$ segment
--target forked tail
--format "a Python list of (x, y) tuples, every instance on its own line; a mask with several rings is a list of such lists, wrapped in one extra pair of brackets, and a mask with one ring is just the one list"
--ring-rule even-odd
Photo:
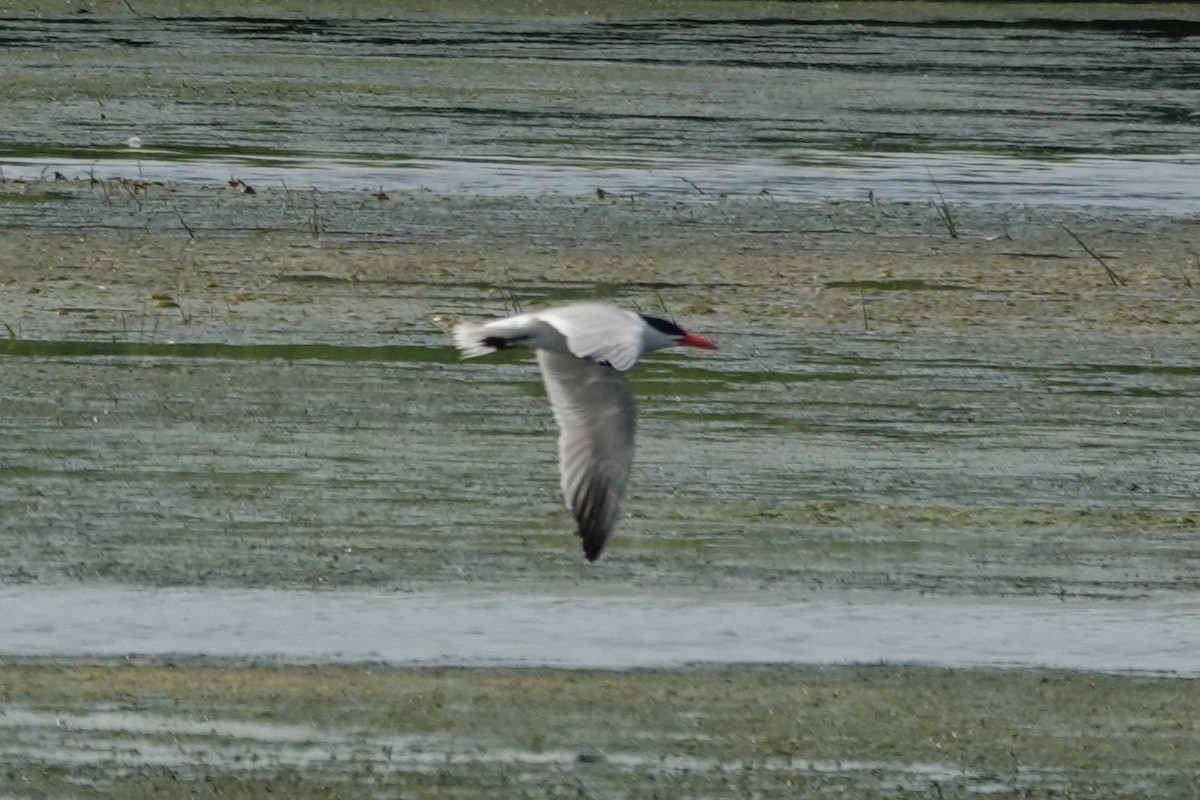
[(470, 323), (460, 323), (453, 328), (453, 339), (463, 358), (471, 358), (485, 355), (495, 352), (498, 348), (486, 342), (495, 338), (486, 328), (484, 324)]

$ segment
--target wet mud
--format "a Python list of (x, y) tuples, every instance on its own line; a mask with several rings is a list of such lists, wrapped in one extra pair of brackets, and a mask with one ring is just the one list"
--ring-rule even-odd
[(563, 797), (744, 796), (867, 797), (1189, 797), (1193, 792), (1198, 694), (1174, 678), (1125, 678), (1068, 672), (1003, 672), (892, 667), (696, 667), (686, 671), (604, 671), (404, 669), (379, 665), (304, 667), (261, 665), (27, 662), (0, 667), (7, 698), (0, 719), (0, 749), (9, 764), (37, 766), (5, 786), (13, 796), (229, 797), (354, 797), (405, 794), (446, 797)]
[[(939, 235), (929, 207), (774, 203), (760, 198), (713, 202), (646, 199), (635, 209), (590, 198), (471, 201), (411, 196), (395, 200), (411, 233), (406, 242), (359, 233), (167, 231), (7, 232), (4, 368), (10, 378), (6, 424), (8, 576), (26, 580), (98, 579), (155, 584), (406, 586), (481, 576), (476, 560), (488, 554), (487, 581), (562, 580), (612, 579), (681, 584), (781, 582), (795, 588), (892, 588), (949, 593), (1058, 593), (1117, 597), (1196, 589), (1197, 428), (1190, 414), (1200, 379), (1193, 356), (1199, 303), (1189, 277), (1196, 230), (1186, 221), (1145, 219), (1140, 232), (1118, 217), (1088, 215), (1024, 221), (1009, 237)], [(579, 577), (555, 491), (553, 434), (535, 371), (518, 354), (491, 364), (458, 362), (445, 333), (451, 319), (582, 297), (610, 297), (648, 309), (666, 308), (724, 345), (719, 354), (650, 359), (634, 374), (644, 419), (629, 513), (603, 571)], [(233, 197), (245, 219), (277, 212), (283, 196)], [(1101, 266), (1063, 230), (1063, 219), (1128, 283), (1113, 287)], [(78, 199), (47, 201), (63, 213), (107, 207), (84, 189)], [(203, 204), (173, 197), (183, 214), (202, 220)], [(989, 207), (963, 219), (969, 231), (1000, 211)], [(470, 220), (445, 231), (426, 218)]]
[[(1046, 795), (1186, 797), (1194, 778), (1196, 680), (1182, 676), (1197, 580), (1197, 493), (1195, 228), (1186, 220), (991, 208), (963, 211), (964, 237), (946, 236), (928, 205), (804, 204), (781, 208), (767, 199), (607, 202), (595, 197), (492, 200), (398, 196), (408, 234), (397, 242), (354, 219), (353, 208), (381, 216), (377, 199), (322, 197), (339, 227), (316, 234), (293, 225), (220, 231), (223, 205), (236, 203), (242, 220), (286, 214), (285, 194), (223, 195), (178, 199), (193, 236), (161, 214), (150, 224), (4, 230), (4, 403), (0, 530), (8, 618), (36, 624), (34, 587), (144, 586), (209, 588), (212, 616), (193, 630), (189, 611), (128, 648), (149, 661), (136, 668), (79, 657), (153, 619), (92, 594), (89, 628), (49, 622), (42, 661), (8, 660), (3, 717), (8, 792), (15, 796), (344, 795), (404, 790), (483, 798), (517, 785), (533, 796), (633, 796), (649, 787), (714, 797), (802, 790), (813, 796)], [(450, 319), (583, 296), (669, 310), (724, 346), (710, 357), (649, 359), (634, 375), (643, 419), (628, 513), (600, 564), (585, 568), (557, 494), (552, 426), (533, 367), (519, 356), (461, 364), (444, 334)], [(1166, 635), (1157, 641), (1102, 627), (1076, 656), (1100, 671), (1167, 669), (1172, 678), (890, 667), (886, 698), (860, 668), (803, 666), (823, 653), (740, 602), (792, 603), (797, 615), (865, 613), (863, 591), (887, 606), (1029, 599), (1007, 622), (1061, 600)], [(463, 664), (489, 652), (477, 628), (521, 642), (521, 672), (396, 670), (404, 655), (352, 681), (333, 666), (263, 668), (231, 654), (207, 667), (155, 637), (169, 630), (186, 642), (254, 632), (218, 599), (241, 586), (267, 592), (260, 601), (288, 608), (285, 590), (405, 593), (476, 592), (475, 625), (445, 627)], [(764, 650), (802, 663), (767, 670), (678, 667), (660, 673), (540, 671), (562, 630), (543, 612), (504, 612), (510, 596), (560, 597), (583, 627), (613, 596), (657, 608), (699, 597), (738, 629), (712, 629), (722, 662)], [(924, 663), (973, 652), (983, 620), (928, 627), (934, 616), (892, 614), (887, 637), (924, 630)], [(1053, 663), (1060, 646), (1036, 622), (995, 641), (976, 662)], [(61, 220), (110, 213), (104, 200), (86, 184), (32, 206)], [(259, 657), (306, 661), (335, 643), (297, 612), (275, 631), (302, 624), (304, 633)], [(200, 683), (229, 680), (260, 697), (223, 712)], [(392, 711), (388, 721), (327, 721), (366, 702)], [(632, 659), (636, 641), (618, 631), (587, 644)], [(1090, 243), (1125, 283), (1117, 287), (1061, 226)], [(358, 651), (389, 626), (364, 626), (342, 653)], [(435, 682), (416, 707), (394, 689)], [(1084, 694), (1037, 694), (1045, 682), (1088, 688)], [(806, 705), (817, 675), (833, 705)], [(744, 693), (757, 699), (736, 715), (720, 704)], [(145, 676), (166, 669), (175, 681), (155, 690)], [(789, 730), (763, 737), (762, 726), (786, 716)], [(481, 716), (480, 692), (507, 711)], [(598, 685), (582, 700), (557, 686)], [(473, 731), (455, 735), (447, 715)]]
[[(1187, 664), (1198, 623), (1200, 459), (1200, 230), (1187, 203), (1134, 181), (1107, 198), (1086, 181), (1039, 198), (953, 168), (886, 185), (847, 168), (845, 130), (898, 130), (889, 158), (963, 151), (989, 158), (1156, 158), (1185, 176), (1195, 121), (1181, 112), (1196, 90), (1166, 80), (1196, 55), (1186, 8), (1150, 6), (1122, 27), (1122, 7), (1074, 5), (1050, 22), (1013, 24), (1013, 13), (940, 4), (909, 12), (938, 25), (895, 24), (898, 5), (828, 6), (687, 6), (707, 24), (672, 24), (630, 3), (600, 25), (536, 13), (498, 23), (488, 9), (448, 13), (418, 37), (411, 21), (362, 22), (352, 6), (321, 7), (329, 20), (239, 19), (215, 4), (178, 9), (138, 2), (53, 20), (4, 4), (5, 66), (24, 66), (0, 92), (22, 115), (21, 145), (0, 150), (0, 592), (10, 645), (0, 644), (0, 791), (14, 797), (185, 796), (691, 796), (1194, 796), (1197, 683)], [(607, 298), (675, 318), (720, 343), (720, 352), (647, 358), (633, 373), (642, 426), (625, 517), (600, 563), (584, 566), (557, 491), (553, 426), (533, 364), (518, 354), (461, 363), (446, 336), (452, 321), (581, 298)], [(955, 115), (920, 105), (948, 87), (971, 96), (955, 60), (915, 65), (886, 53), (938, 34), (1012, 79), (1019, 60), (1029, 81)], [(742, 135), (765, 128), (746, 83), (800, 68), (877, 87), (881, 95), (830, 94), (823, 129), (781, 94), (770, 113), (786, 141)], [(132, 87), (199, 30), (214, 42), (193, 79), (162, 73), (145, 93)], [(809, 193), (761, 175), (813, 164), (807, 149), (828, 147), (840, 176)], [(619, 73), (602, 113), (585, 115), (587, 73), (598, 66)], [(330, 112), (333, 94), (275, 80), (281, 70), (308, 75), (322, 63), (347, 115)], [(762, 18), (817, 38), (766, 51)], [(369, 160), (409, 170), (409, 157), (438, 162), (388, 183), (370, 179)], [(525, 175), (518, 188), (442, 180), (453, 174)], [(405, 46), (428, 68), (379, 83)], [(1054, 103), (1070, 76), (1093, 89), (1075, 110)], [(482, 51), (499, 46), (504, 73), (488, 96)], [(462, 82), (458, 103), (422, 111), (413, 96), (446, 97), (449, 78)], [(447, 65), (428, 51), (450, 36), (472, 56)], [(381, 623), (375, 606), (448, 624)], [(1041, 102), (1064, 113), (1040, 116), (1056, 145), (1030, 134)], [(707, 86), (725, 101), (728, 119), (698, 106)], [(1012, 53), (1021, 36), (1041, 53), (1045, 69)], [(621, 630), (623, 618), (663, 632), (656, 642)], [(934, 117), (949, 121), (922, 146), (916, 129)], [(1057, 73), (1071, 35), (1090, 41)], [(628, 152), (620, 179), (595, 167)], [(1120, 120), (1099, 108), (1141, 97)], [(219, 121), (233, 84), (239, 113)]]

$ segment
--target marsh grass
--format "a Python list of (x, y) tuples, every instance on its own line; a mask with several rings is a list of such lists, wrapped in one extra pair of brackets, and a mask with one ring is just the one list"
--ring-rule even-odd
[(1062, 225), (1063, 230), (1067, 232), (1076, 243), (1095, 260), (1101, 265), (1105, 272), (1107, 277), (1113, 286), (1119, 288), (1127, 284), (1126, 279), (1121, 276), (1112, 269), (1103, 257), (1090, 247), (1075, 233), (1065, 225)]
[(927, 169), (928, 176), (937, 196), (936, 202), (931, 202), (939, 220), (951, 238), (960, 238), (953, 209), (946, 200), (931, 170)]

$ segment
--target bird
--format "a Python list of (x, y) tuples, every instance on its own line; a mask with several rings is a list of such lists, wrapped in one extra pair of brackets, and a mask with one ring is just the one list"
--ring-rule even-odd
[(562, 496), (575, 521), (586, 560), (592, 563), (599, 557), (617, 521), (633, 459), (636, 424), (636, 403), (626, 374), (645, 353), (675, 346), (718, 349), (710, 339), (684, 330), (672, 321), (631, 311), (610, 303), (591, 302), (566, 305), (481, 323), (461, 322), (453, 327), (452, 338), (464, 360), (519, 346), (534, 350), (559, 433), (558, 448)]

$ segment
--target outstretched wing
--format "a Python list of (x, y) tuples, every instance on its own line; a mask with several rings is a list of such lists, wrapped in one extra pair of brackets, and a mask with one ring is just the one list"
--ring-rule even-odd
[(537, 357), (553, 412), (559, 428), (559, 455), (562, 491), (567, 505), (576, 519), (586, 558), (592, 562), (598, 557), (616, 522), (633, 458), (636, 423), (636, 406), (629, 382), (618, 369), (562, 353), (538, 350)]
[(580, 358), (610, 366), (621, 371), (629, 370), (642, 354), (644, 322), (638, 314), (608, 303), (582, 303), (545, 310), (537, 313), (537, 318), (551, 325), (565, 338), (568, 349)]

